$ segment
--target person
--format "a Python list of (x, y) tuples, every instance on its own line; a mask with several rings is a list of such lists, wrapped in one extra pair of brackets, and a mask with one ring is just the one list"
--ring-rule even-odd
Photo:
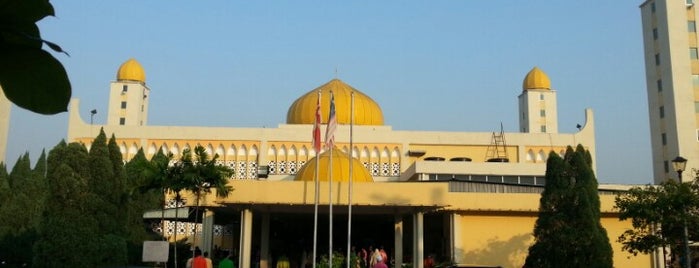
[[(185, 267), (188, 268), (192, 268), (192, 264), (193, 260), (194, 257), (190, 257), (187, 261)], [(200, 250), (198, 246), (196, 246), (193, 252), (193, 254), (198, 250)]]
[(434, 257), (431, 255), (429, 255), (424, 261), (424, 268), (434, 268), (435, 266)]
[(229, 254), (228, 256), (219, 263), (218, 268), (235, 268), (234, 263), (232, 260), (232, 255)]
[(193, 268), (207, 268), (207, 264), (206, 260), (202, 255), (202, 253), (200, 249), (198, 248), (196, 248), (194, 254), (194, 258), (192, 259), (191, 266)]
[(376, 261), (375, 264), (371, 267), (376, 268), (388, 268), (388, 267), (385, 263), (383, 258), (380, 254), (376, 257)]
[(386, 251), (385, 251), (383, 246), (381, 246), (379, 252), (382, 258), (384, 263), (390, 262), (389, 261), (389, 259), (387, 254)]
[(210, 260), (208, 252), (204, 252), (203, 256), (206, 262), (206, 268), (213, 268), (213, 263), (211, 259)]
[(375, 266), (378, 261), (378, 260), (381, 256), (379, 249), (375, 249), (370, 258), (370, 267), (375, 267)]

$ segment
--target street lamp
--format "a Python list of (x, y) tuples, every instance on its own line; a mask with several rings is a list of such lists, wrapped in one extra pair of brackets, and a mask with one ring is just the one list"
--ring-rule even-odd
[(678, 178), (681, 183), (682, 181), (682, 173), (685, 169), (686, 168), (686, 164), (688, 160), (680, 156), (677, 156), (676, 158), (671, 161), (673, 166), (673, 168), (678, 174)]
[[(683, 260), (684, 262), (682, 266), (686, 268), (690, 268), (690, 254), (688, 238), (688, 230), (686, 220), (686, 214), (683, 220), (684, 225), (683, 228), (684, 256)], [(678, 156), (672, 160), (673, 169), (678, 173), (678, 178), (680, 183), (682, 183), (682, 173), (686, 167), (687, 159), (680, 156)]]
[(90, 120), (91, 118), (90, 122), (91, 126), (93, 123), (93, 119), (95, 115), (96, 113), (97, 115), (97, 111), (98, 110), (94, 109), (90, 111), (91, 115)]

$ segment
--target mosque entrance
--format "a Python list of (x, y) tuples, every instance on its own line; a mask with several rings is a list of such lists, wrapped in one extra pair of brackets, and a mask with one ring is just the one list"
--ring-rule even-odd
[[(313, 230), (314, 226), (312, 213), (296, 213), (274, 212), (270, 214), (269, 245), (270, 263), (274, 265), (279, 258), (283, 256), (289, 259), (291, 267), (311, 267), (313, 244)], [(351, 244), (355, 252), (367, 251), (367, 256), (371, 256), (371, 250), (381, 248), (387, 253), (390, 260), (394, 261), (395, 255), (395, 245), (394, 234), (395, 214), (352, 214), (352, 223)], [(438, 212), (424, 214), (424, 257), (431, 255), (440, 260), (450, 260), (450, 238), (449, 218), (447, 213)], [(342, 214), (338, 213), (333, 215), (333, 255), (339, 255), (345, 256), (347, 252), (347, 235), (348, 217), (346, 212)], [(319, 213), (318, 224), (317, 251), (317, 260), (329, 254), (329, 216), (327, 212)], [(403, 263), (412, 263), (413, 224), (411, 214), (400, 214), (403, 221), (403, 241), (402, 245)], [(262, 218), (259, 213), (255, 213), (253, 228), (252, 251), (252, 263), (259, 261), (259, 256)]]

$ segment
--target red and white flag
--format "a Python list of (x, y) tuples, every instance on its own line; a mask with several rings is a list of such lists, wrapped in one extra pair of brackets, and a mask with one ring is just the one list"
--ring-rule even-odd
[(331, 149), (333, 148), (334, 144), (334, 133), (336, 129), (337, 125), (337, 121), (336, 116), (334, 99), (334, 95), (331, 91), (331, 98), (329, 112), (329, 116), (327, 124), (326, 133), (326, 138), (325, 142), (326, 148)]
[(313, 131), (313, 147), (315, 151), (316, 154), (319, 154), (321, 150), (321, 134), (320, 130), (321, 118), (321, 108), (320, 104), (321, 94), (319, 90), (318, 94), (317, 105), (316, 109), (314, 126)]

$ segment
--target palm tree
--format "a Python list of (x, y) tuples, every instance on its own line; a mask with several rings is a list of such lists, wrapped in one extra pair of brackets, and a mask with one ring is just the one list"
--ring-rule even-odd
[[(195, 219), (195, 223), (198, 223), (198, 219), (200, 203), (200, 199), (203, 194), (210, 194), (215, 188), (217, 197), (227, 197), (233, 189), (227, 182), (233, 172), (227, 167), (222, 165), (217, 165), (216, 162), (219, 156), (215, 153), (210, 159), (208, 153), (203, 146), (197, 145), (194, 149), (194, 161), (189, 150), (185, 150), (181, 161), (184, 166), (183, 175), (183, 180), (186, 184), (185, 189), (195, 194), (196, 198)], [(196, 229), (195, 227), (194, 244), (196, 244)]]

